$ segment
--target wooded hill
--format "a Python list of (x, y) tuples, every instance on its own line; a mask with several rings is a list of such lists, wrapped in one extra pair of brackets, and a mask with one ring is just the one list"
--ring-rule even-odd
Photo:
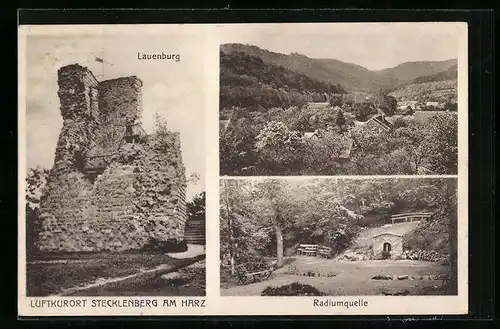
[(395, 67), (377, 71), (374, 72), (391, 80), (394, 87), (400, 86), (413, 83), (448, 80), (453, 78), (456, 79), (457, 71), (457, 59), (450, 59), (452, 60), (440, 61), (420, 61), (403, 63)]
[(430, 101), (444, 103), (448, 102), (457, 103), (458, 94), (457, 91), (457, 80), (432, 81), (420, 83), (410, 84), (396, 90), (389, 94), (399, 100), (410, 100), (422, 102)]
[(327, 101), (327, 95), (339, 94), (345, 92), (342, 86), (328, 83), (312, 79), (307, 76), (288, 69), (284, 67), (264, 62), (261, 58), (241, 52), (237, 52), (226, 54), (221, 51), (220, 58), (220, 106), (224, 109), (233, 107), (246, 108), (256, 110), (267, 109), (275, 107), (286, 108), (293, 106), (298, 106), (307, 102), (322, 102)]
[(293, 53), (288, 55), (273, 52), (250, 45), (232, 43), (221, 45), (221, 53), (227, 54), (242, 53), (251, 56), (260, 58), (264, 63), (282, 67), (315, 80), (334, 85), (341, 85), (348, 91), (355, 91), (378, 92), (382, 90), (394, 90), (409, 83), (448, 80), (456, 71), (457, 63), (455, 59), (444, 61), (424, 61), (403, 63), (395, 67), (377, 71), (372, 71), (362, 66), (333, 59), (311, 58), (301, 54)]
[(449, 102), (456, 103), (458, 98), (457, 85), (457, 78), (458, 74), (456, 61), (448, 61), (440, 63), (443, 64), (432, 69), (435, 70), (452, 65), (447, 69), (434, 74), (420, 76), (398, 86), (391, 94), (393, 96), (399, 100), (411, 100), (423, 102), (432, 101), (443, 103)]

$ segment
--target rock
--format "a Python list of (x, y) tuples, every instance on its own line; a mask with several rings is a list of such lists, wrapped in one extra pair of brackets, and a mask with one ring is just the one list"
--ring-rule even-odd
[(389, 291), (383, 290), (385, 291), (381, 291), (382, 294), (388, 296), (402, 296), (407, 295), (409, 294), (409, 290), (395, 291)]
[(409, 276), (407, 275), (401, 275), (396, 277), (398, 278), (396, 279), (400, 280), (404, 280), (408, 279)]
[(377, 280), (393, 280), (393, 277), (390, 275), (377, 275), (373, 277), (370, 279)]
[(173, 280), (180, 279), (182, 277), (180, 273), (178, 272), (170, 272), (172, 273), (168, 273), (161, 276), (162, 279), (167, 280)]

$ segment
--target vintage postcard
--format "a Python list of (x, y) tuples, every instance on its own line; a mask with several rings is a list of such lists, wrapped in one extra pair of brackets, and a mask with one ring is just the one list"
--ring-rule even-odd
[[(20, 235), (20, 288), (20, 315), (52, 315), (87, 314), (115, 312), (125, 310), (143, 313), (145, 309), (163, 310), (183, 302), (176, 297), (186, 297), (186, 305), (204, 305), (206, 295), (205, 236), (205, 93), (203, 36), (182, 28), (166, 28), (163, 33), (153, 33), (139, 27), (135, 31), (111, 27), (92, 28), (78, 27), (21, 27), (19, 39), (23, 46), (20, 75), (24, 87), (20, 112), (24, 146), (20, 170), (25, 193)], [(135, 296), (146, 296), (155, 298), (129, 298)]]
[(212, 315), (385, 315), (466, 314), (468, 309), (467, 54), (467, 24), (451, 23), (332, 23), (19, 26), (19, 235), (18, 310), (19, 316)]

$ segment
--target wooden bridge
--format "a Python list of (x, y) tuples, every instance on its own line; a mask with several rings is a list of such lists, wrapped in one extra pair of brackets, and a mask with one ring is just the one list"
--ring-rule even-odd
[(431, 217), (434, 214), (425, 212), (421, 212), (419, 213), (411, 213), (399, 214), (391, 216), (391, 220), (392, 224), (404, 222), (422, 221), (421, 220)]

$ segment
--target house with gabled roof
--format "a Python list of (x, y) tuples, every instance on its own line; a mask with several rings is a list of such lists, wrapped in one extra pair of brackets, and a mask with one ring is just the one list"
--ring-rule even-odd
[(379, 109), (378, 113), (372, 116), (366, 121), (365, 122), (355, 121), (355, 125), (358, 126), (373, 126), (379, 128), (384, 131), (389, 131), (393, 128), (393, 124), (388, 120), (387, 119), (385, 113), (384, 113), (380, 110)]

